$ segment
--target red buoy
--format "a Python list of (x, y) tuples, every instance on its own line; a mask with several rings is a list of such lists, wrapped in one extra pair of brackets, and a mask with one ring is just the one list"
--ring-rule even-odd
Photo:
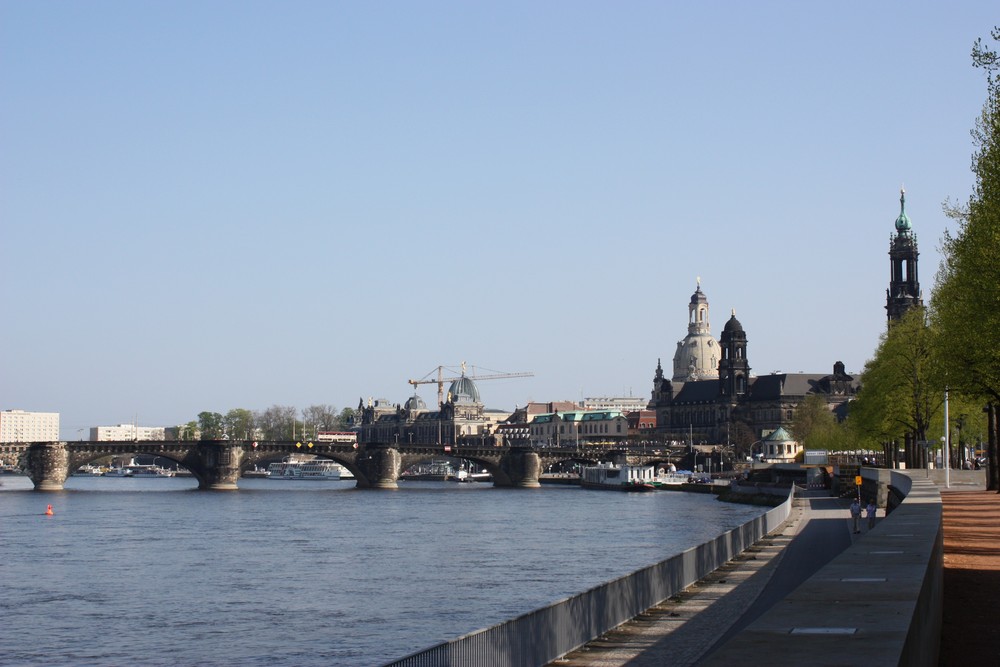
[(54, 513), (51, 504), (48, 504), (46, 509), (45, 514), (50, 516), (55, 514)]

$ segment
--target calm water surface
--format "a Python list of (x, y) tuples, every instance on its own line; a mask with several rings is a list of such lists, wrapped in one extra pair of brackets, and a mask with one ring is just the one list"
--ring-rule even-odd
[[(379, 665), (442, 641), (515, 617), (667, 557), (710, 538), (762, 512), (760, 508), (720, 503), (710, 496), (668, 492), (632, 494), (553, 487), (531, 490), (497, 489), (488, 484), (404, 482), (398, 491), (357, 490), (352, 482), (241, 480), (239, 492), (198, 492), (192, 478), (147, 479), (71, 478), (62, 493), (35, 493), (27, 477), (0, 477), (0, 664), (275, 665)], [(44, 516), (46, 504), (53, 504), (54, 516)]]

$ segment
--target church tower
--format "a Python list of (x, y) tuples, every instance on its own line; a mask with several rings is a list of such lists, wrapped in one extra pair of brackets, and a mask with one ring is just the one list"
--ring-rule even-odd
[(671, 380), (675, 382), (684, 382), (693, 380), (712, 379), (718, 376), (719, 345), (712, 335), (709, 319), (709, 306), (707, 298), (700, 288), (700, 277), (697, 282), (696, 290), (691, 297), (688, 308), (689, 312), (688, 334), (683, 340), (678, 342), (673, 361), (673, 374)]
[(889, 323), (901, 318), (912, 306), (923, 306), (917, 271), (918, 257), (917, 240), (905, 211), (905, 190), (901, 189), (900, 205), (901, 209), (895, 223), (896, 233), (891, 239), (889, 252), (891, 269), (886, 308)]
[(722, 359), (719, 364), (718, 370), (719, 380), (719, 390), (722, 396), (734, 401), (747, 394), (749, 384), (750, 370), (747, 357), (747, 336), (740, 322), (736, 319), (734, 310), (730, 319), (726, 324), (720, 339), (722, 351)]

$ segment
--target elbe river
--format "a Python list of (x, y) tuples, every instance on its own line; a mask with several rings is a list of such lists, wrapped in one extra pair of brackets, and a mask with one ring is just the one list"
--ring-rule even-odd
[(69, 478), (63, 492), (35, 493), (26, 477), (0, 477), (0, 665), (380, 665), (443, 641), (510, 619), (658, 561), (707, 540), (762, 513), (761, 508), (718, 502), (713, 496), (675, 492), (627, 493), (549, 486), (538, 489), (499, 489), (488, 483), (401, 482), (398, 491), (358, 490), (352, 481), (303, 481), (244, 479), (236, 492), (200, 492), (192, 478)]

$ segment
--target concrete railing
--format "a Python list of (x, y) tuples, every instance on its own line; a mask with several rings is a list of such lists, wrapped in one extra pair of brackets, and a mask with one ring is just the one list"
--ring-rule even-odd
[(527, 667), (544, 665), (577, 648), (676, 594), (718, 568), (779, 527), (789, 517), (793, 496), (789, 491), (787, 500), (764, 514), (712, 540), (665, 560), (551, 605), (497, 625), (432, 647), (388, 664), (394, 667), (438, 667), (475, 665), (479, 667)]
[(941, 628), (943, 557), (941, 500), (939, 490), (920, 470), (907, 474), (893, 471), (889, 482), (906, 497), (883, 521), (753, 623), (699, 664), (703, 667), (730, 667), (734, 664), (765, 663), (772, 667), (840, 665), (937, 665)]

